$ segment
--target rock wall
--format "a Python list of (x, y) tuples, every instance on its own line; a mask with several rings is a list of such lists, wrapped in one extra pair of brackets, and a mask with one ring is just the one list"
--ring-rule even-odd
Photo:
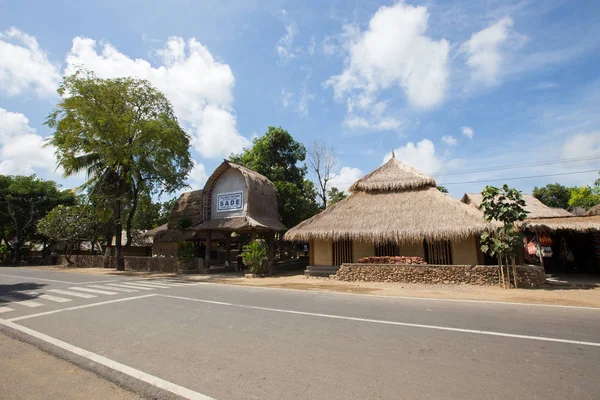
[(423, 264), (427, 264), (423, 258), (416, 256), (370, 256), (361, 258), (356, 262), (363, 264)]
[[(392, 282), (438, 284), (456, 284), (489, 285), (494, 286), (500, 284), (499, 270), (498, 266), (445, 265), (422, 265), (374, 264), (343, 264), (334, 277), (338, 280), (345, 281)], [(517, 269), (517, 279), (519, 288), (534, 288), (544, 284), (546, 279), (543, 267), (539, 266), (519, 265)]]
[[(126, 256), (124, 258), (126, 270), (139, 271), (166, 272), (177, 272), (177, 261), (175, 257), (144, 257)], [(81, 268), (103, 268), (103, 264), (104, 256), (100, 255), (74, 255), (70, 258), (74, 265)], [(57, 265), (67, 265), (66, 256), (57, 256)], [(203, 260), (199, 259), (195, 259), (191, 261), (199, 269), (203, 268)], [(111, 267), (114, 268), (114, 257), (111, 257)]]

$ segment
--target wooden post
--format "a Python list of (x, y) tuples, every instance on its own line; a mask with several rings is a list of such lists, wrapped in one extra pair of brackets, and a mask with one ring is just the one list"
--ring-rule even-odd
[(212, 238), (212, 234), (211, 230), (208, 230), (207, 233), (206, 247), (205, 262), (206, 264), (205, 266), (208, 270), (210, 267), (211, 258)]
[(251, 242), (254, 242), (256, 239), (256, 232), (253, 228), (251, 231)]
[(274, 256), (274, 233), (272, 232), (268, 232), (267, 236), (268, 244), (268, 274), (271, 275), (272, 273), (273, 264)]
[(226, 253), (226, 257), (227, 265), (230, 266), (231, 266), (231, 250), (230, 245), (231, 239), (230, 235), (232, 234), (230, 232), (226, 232), (225, 237)]

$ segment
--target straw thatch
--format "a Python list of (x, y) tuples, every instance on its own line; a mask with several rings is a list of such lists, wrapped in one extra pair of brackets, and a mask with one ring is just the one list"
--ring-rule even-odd
[(421, 243), (423, 239), (434, 240), (458, 240), (479, 234), (490, 229), (491, 225), (484, 221), (480, 212), (469, 206), (439, 191), (433, 179), (405, 165), (393, 158), (377, 170), (356, 182), (352, 187), (353, 193), (345, 199), (329, 207), (324, 211), (309, 219), (304, 221), (286, 233), (283, 239), (306, 241), (313, 239), (335, 240), (346, 239), (379, 243), (391, 242), (400, 243)]
[(228, 169), (234, 169), (240, 172), (245, 180), (247, 192), (247, 212), (244, 218), (245, 222), (237, 218), (228, 218), (220, 222), (213, 222), (217, 219), (206, 220), (193, 228), (198, 229), (216, 229), (239, 230), (259, 228), (274, 231), (284, 231), (288, 229), (281, 222), (278, 210), (277, 194), (273, 183), (266, 177), (254, 171), (224, 159), (224, 162), (216, 169), (208, 180), (204, 188), (207, 197), (212, 195), (212, 190), (219, 177)]
[(197, 190), (195, 191), (185, 192), (179, 197), (170, 215), (167, 227), (170, 229), (176, 229), (179, 221), (182, 220), (189, 220), (192, 226), (203, 221), (203, 207), (204, 205), (203, 190)]
[(363, 191), (367, 192), (388, 191), (396, 191), (422, 188), (431, 186), (435, 187), (436, 183), (434, 179), (409, 166), (405, 165), (393, 156), (389, 161), (379, 168), (367, 175), (363, 177), (350, 186), (349, 192), (358, 192)]
[(560, 230), (568, 230), (582, 233), (589, 232), (596, 232), (600, 230), (600, 216), (591, 216), (575, 217), (570, 217), (544, 218), (526, 220), (520, 224), (520, 228), (523, 230), (535, 231), (540, 232), (548, 231), (552, 232)]
[(588, 216), (596, 216), (600, 215), (600, 204), (593, 207), (586, 211), (583, 215)]
[[(153, 236), (145, 235), (146, 231), (136, 230), (131, 230), (132, 238), (131, 246), (136, 247), (151, 247), (153, 244)], [(124, 246), (126, 245), (127, 239), (126, 231), (123, 229), (121, 236), (121, 245)], [(114, 236), (110, 245), (115, 246), (116, 240)]]
[[(522, 198), (525, 200), (526, 204), (524, 208), (528, 212), (527, 219), (547, 218), (570, 217), (574, 216), (569, 212), (561, 208), (552, 208), (545, 205), (543, 203), (533, 196), (528, 194), (522, 194)], [(484, 196), (480, 193), (465, 193), (462, 198), (461, 201), (472, 206), (478, 210)]]

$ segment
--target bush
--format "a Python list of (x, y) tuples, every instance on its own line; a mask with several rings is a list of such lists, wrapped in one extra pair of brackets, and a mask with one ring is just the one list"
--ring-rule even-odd
[(177, 252), (177, 257), (176, 255), (178, 267), (180, 269), (190, 269), (191, 262), (194, 258), (194, 244), (190, 242), (181, 241), (183, 242), (179, 242), (179, 248)]
[(263, 274), (267, 272), (267, 249), (264, 243), (255, 241), (250, 244), (245, 246), (244, 247), (244, 252), (242, 253), (242, 257), (244, 264), (250, 266), (250, 272), (256, 274)]

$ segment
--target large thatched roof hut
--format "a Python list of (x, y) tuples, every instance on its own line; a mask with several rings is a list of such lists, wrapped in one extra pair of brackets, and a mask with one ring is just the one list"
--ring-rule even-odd
[(360, 179), (350, 187), (350, 196), (291, 229), (284, 236), (285, 240), (307, 241), (311, 243), (311, 265), (338, 265), (345, 262), (356, 262), (360, 257), (401, 255), (425, 257), (432, 264), (478, 264), (477, 236), (490, 228), (477, 210), (438, 190), (434, 179), (406, 165), (393, 156), (389, 161), (376, 170)]

